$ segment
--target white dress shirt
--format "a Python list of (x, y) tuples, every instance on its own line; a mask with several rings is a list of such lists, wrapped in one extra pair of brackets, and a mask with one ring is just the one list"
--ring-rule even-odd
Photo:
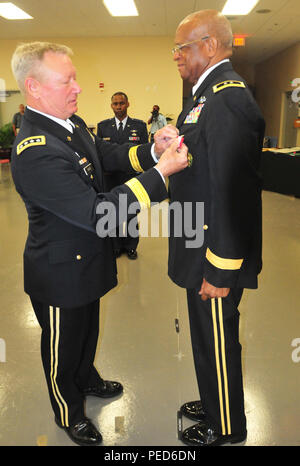
[(47, 114), (38, 110), (27, 105), (27, 108), (48, 118), (54, 121), (64, 127), (69, 131), (72, 133), (73, 133), (73, 128), (75, 128), (75, 127), (74, 123), (70, 120), (69, 119), (65, 120), (58, 118), (52, 115)]

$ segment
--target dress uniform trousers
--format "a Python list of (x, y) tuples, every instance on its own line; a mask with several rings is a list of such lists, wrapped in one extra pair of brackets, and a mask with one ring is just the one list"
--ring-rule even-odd
[(246, 431), (246, 420), (244, 412), (244, 401), (241, 360), (241, 346), (239, 342), (239, 315), (238, 306), (244, 290), (232, 288), (227, 298), (216, 298), (203, 301), (198, 293), (199, 289), (187, 289), (187, 295), (191, 336), (195, 368), (202, 406), (207, 414), (207, 424), (220, 434), (229, 435)]
[(84, 398), (82, 392), (85, 388), (96, 386), (102, 380), (93, 364), (97, 345), (99, 325), (99, 299), (85, 306), (69, 309), (49, 306), (31, 298), (33, 308), (42, 330), (41, 343), (41, 353), (44, 371), (46, 379), (52, 407), (58, 421), (65, 427), (75, 424), (85, 417), (84, 410)]

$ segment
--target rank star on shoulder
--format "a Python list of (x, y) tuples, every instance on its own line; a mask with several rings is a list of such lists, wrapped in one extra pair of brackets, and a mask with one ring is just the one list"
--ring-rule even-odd
[(127, 452), (120, 453), (113, 450), (110, 451), (112, 452), (105, 453), (104, 458), (105, 461), (120, 461), (124, 462), (125, 461), (130, 462), (133, 464), (135, 464), (137, 460), (139, 453)]

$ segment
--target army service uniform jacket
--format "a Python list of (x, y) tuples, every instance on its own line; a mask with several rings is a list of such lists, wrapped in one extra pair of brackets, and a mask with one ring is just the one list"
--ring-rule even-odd
[(122, 132), (118, 134), (118, 127), (117, 129), (115, 118), (107, 119), (102, 121), (98, 123), (97, 128), (97, 136), (106, 141), (111, 142), (122, 144), (126, 143), (141, 144), (147, 143), (149, 141), (148, 138), (147, 127), (145, 122), (141, 120), (131, 118), (128, 116), (127, 120), (126, 125)]
[(261, 113), (244, 80), (234, 72), (230, 61), (221, 64), (211, 72), (197, 90), (194, 96), (189, 99), (178, 119), (177, 126), (189, 150), (190, 166), (181, 172), (170, 177), (169, 186), (171, 203), (178, 202), (182, 205), (192, 205), (192, 228), (196, 226), (197, 204), (200, 212), (202, 202), (204, 207), (203, 244), (195, 248), (187, 246), (190, 237), (185, 234), (186, 227), (182, 221), (183, 236), (175, 235), (171, 216), (171, 229), (169, 245), (169, 276), (178, 285), (187, 288), (201, 288), (203, 278), (216, 287), (257, 288), (257, 276), (262, 268), (261, 249), (262, 239), (261, 184), (259, 169), (265, 124)]
[[(97, 214), (97, 210), (103, 202), (111, 202), (115, 207), (118, 216), (119, 194), (126, 194), (128, 204), (139, 202), (140, 207), (149, 207), (151, 201), (159, 202), (167, 197), (167, 192), (161, 176), (154, 167), (150, 144), (139, 146), (110, 144), (99, 139), (90, 132), (82, 119), (76, 116), (71, 117), (76, 126), (73, 134), (54, 121), (27, 108), (23, 120), (22, 128), (16, 139), (12, 153), (11, 163), (12, 173), (16, 188), (24, 202), (28, 213), (29, 227), (24, 254), (24, 272), (25, 292), (40, 302), (50, 305), (68, 308), (78, 307), (89, 303), (101, 297), (117, 284), (116, 267), (110, 236), (100, 237), (96, 234), (96, 225), (102, 214)], [(114, 189), (109, 194), (103, 191), (103, 170), (108, 172), (118, 170), (132, 173), (141, 172), (140, 176), (132, 178), (125, 184)]]
[[(125, 128), (119, 134), (115, 118), (107, 119), (98, 123), (97, 128), (97, 136), (105, 141), (112, 143), (116, 143), (121, 145), (125, 143), (138, 144), (144, 144), (149, 142), (146, 123), (141, 120), (131, 118), (128, 116)], [(106, 190), (110, 190), (117, 185), (122, 184), (129, 179), (130, 175), (119, 172), (111, 173), (106, 173), (104, 178)]]

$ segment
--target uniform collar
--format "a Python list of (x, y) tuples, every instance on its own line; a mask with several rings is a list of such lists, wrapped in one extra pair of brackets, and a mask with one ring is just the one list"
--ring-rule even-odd
[[(125, 119), (122, 120), (123, 128), (124, 129), (126, 125), (128, 118), (128, 114)], [(115, 117), (115, 121), (118, 129), (119, 126), (119, 123), (122, 122)]]
[(229, 59), (225, 59), (221, 61), (207, 69), (200, 77), (197, 82), (193, 87), (192, 89), (192, 93), (194, 96), (197, 90), (204, 81), (209, 74), (216, 68), (222, 64), (230, 61)]
[(47, 114), (29, 106), (27, 106), (28, 109), (32, 111), (42, 115), (50, 119), (59, 124), (72, 133), (73, 133), (73, 130), (75, 127), (74, 123), (69, 119), (65, 120), (58, 118), (52, 115)]

